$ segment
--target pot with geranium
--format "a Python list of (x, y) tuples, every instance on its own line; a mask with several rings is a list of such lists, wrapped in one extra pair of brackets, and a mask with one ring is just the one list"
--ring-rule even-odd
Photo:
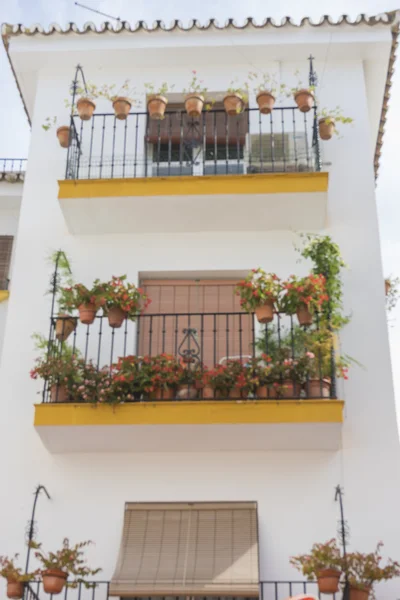
[(81, 323), (88, 325), (93, 323), (98, 310), (104, 303), (104, 284), (101, 284), (97, 278), (90, 289), (81, 283), (75, 284), (70, 287), (61, 288), (59, 302), (61, 309), (70, 312), (76, 308), (79, 312), (79, 316)]
[(256, 95), (256, 100), (261, 114), (270, 114), (274, 107), (277, 97), (281, 95), (285, 90), (285, 84), (278, 85), (275, 76), (273, 76), (268, 73), (264, 73), (250, 72), (248, 76), (254, 87), (253, 90)]
[(183, 362), (182, 368), (178, 382), (178, 386), (176, 394), (176, 398), (180, 400), (183, 399), (188, 399), (190, 400), (198, 398), (199, 390), (203, 389), (204, 385), (205, 374), (207, 370), (205, 366), (200, 363), (187, 363)]
[(50, 402), (55, 402), (64, 403), (73, 400), (76, 395), (78, 386), (82, 380), (82, 376), (81, 371), (83, 362), (79, 355), (78, 351), (63, 343), (57, 347), (53, 342), (43, 356), (36, 359), (34, 368), (31, 370), (30, 375), (32, 379), (42, 378), (46, 383), (47, 388), (50, 392)]
[(24, 597), (25, 584), (34, 579), (38, 572), (24, 573), (22, 569), (15, 564), (18, 559), (19, 555), (15, 553), (15, 556), (10, 558), (5, 556), (0, 556), (0, 576), (6, 579), (7, 583), (7, 597), (13, 600), (19, 600)]
[(223, 102), (226, 113), (230, 116), (233, 116), (241, 114), (244, 111), (245, 105), (248, 101), (248, 84), (246, 83), (242, 86), (239, 85), (237, 80), (231, 81), (231, 83), (223, 99)]
[(274, 313), (275, 307), (279, 299), (281, 291), (281, 286), (279, 277), (273, 273), (267, 273), (260, 268), (251, 270), (245, 280), (239, 282), (235, 289), (235, 294), (241, 297), (240, 303), (243, 309), (249, 313), (255, 312), (259, 323), (268, 323), (272, 321)]
[(84, 87), (77, 86), (75, 89), (71, 88), (71, 95), (79, 96), (75, 106), (73, 106), (71, 101), (67, 99), (64, 102), (66, 108), (71, 109), (73, 113), (77, 112), (79, 116), (82, 120), (90, 120), (96, 107), (94, 100), (103, 94), (102, 93), (98, 86), (90, 82), (86, 82)]
[(282, 348), (277, 351), (276, 361), (270, 364), (269, 377), (272, 382), (271, 388), (269, 392), (269, 397), (288, 398), (300, 398), (302, 387), (307, 378), (310, 370), (310, 365), (312, 358), (309, 352), (297, 357), (291, 356), (291, 351), (286, 348)]
[(135, 97), (135, 88), (131, 86), (130, 80), (128, 78), (120, 87), (117, 92), (115, 90), (116, 86), (115, 84), (103, 86), (100, 91), (100, 95), (108, 99), (112, 104), (116, 118), (120, 120), (126, 120), (127, 117), (133, 105), (137, 103)]
[(295, 75), (297, 78), (297, 83), (295, 87), (290, 90), (290, 95), (292, 95), (300, 111), (305, 113), (310, 111), (314, 104), (314, 100), (315, 86), (307, 84), (304, 84), (300, 77), (300, 72), (296, 70)]
[(385, 566), (381, 565), (382, 558), (381, 553), (381, 549), (384, 543), (378, 542), (375, 552), (367, 553), (356, 552), (347, 554), (344, 566), (349, 584), (349, 600), (367, 600), (372, 592), (374, 583), (391, 579), (400, 576), (400, 563), (389, 558)]
[(147, 107), (150, 119), (157, 120), (163, 119), (168, 102), (166, 95), (168, 91), (173, 89), (174, 85), (170, 86), (164, 81), (158, 88), (151, 83), (145, 83), (144, 86), (148, 93), (147, 103)]
[(215, 393), (215, 398), (226, 399), (240, 399), (248, 396), (249, 386), (246, 376), (246, 369), (242, 364), (240, 360), (229, 359), (223, 364), (218, 364), (208, 372), (208, 380)]
[(342, 559), (340, 550), (335, 539), (331, 539), (324, 543), (315, 543), (312, 547), (310, 553), (291, 557), (290, 563), (310, 580), (317, 579), (319, 592), (325, 594), (333, 594), (339, 591), (339, 583), (342, 572)]
[(44, 592), (51, 594), (58, 594), (63, 590), (69, 575), (75, 576), (74, 583), (87, 583), (87, 578), (98, 574), (101, 570), (100, 568), (92, 569), (85, 564), (84, 549), (93, 542), (89, 541), (81, 542), (71, 546), (68, 538), (64, 538), (61, 549), (55, 552), (44, 553), (41, 548), (41, 544), (31, 542), (31, 546), (35, 549), (35, 558), (45, 567), (41, 570)]
[(198, 78), (196, 70), (192, 70), (192, 78), (188, 85), (188, 88), (184, 88), (183, 92), (185, 95), (185, 110), (189, 116), (195, 118), (199, 118), (202, 112), (207, 91), (203, 84), (203, 81)]
[(321, 274), (317, 275), (311, 274), (305, 277), (299, 278), (294, 275), (290, 276), (287, 281), (283, 282), (282, 286), (286, 293), (282, 299), (281, 308), (288, 314), (297, 314), (300, 325), (305, 326), (311, 325), (314, 313), (319, 312), (329, 300), (326, 290), (325, 283), (325, 277)]
[(100, 284), (102, 291), (102, 305), (104, 313), (108, 317), (109, 325), (113, 328), (120, 328), (125, 319), (134, 320), (148, 306), (151, 301), (141, 288), (137, 288), (134, 284), (127, 282), (127, 275), (117, 277), (113, 276), (111, 281)]
[(130, 402), (139, 401), (143, 392), (143, 384), (141, 376), (141, 367), (142, 359), (134, 355), (127, 355), (129, 356), (119, 358), (116, 364), (112, 364), (111, 375), (111, 387), (108, 393), (106, 391), (105, 401), (110, 403)]
[(139, 384), (145, 395), (149, 396), (152, 400), (170, 400), (174, 399), (176, 388), (181, 377), (183, 367), (175, 356), (165, 353), (155, 356), (146, 356), (142, 358), (139, 375)]
[(321, 139), (326, 141), (331, 139), (334, 134), (338, 135), (337, 125), (338, 123), (345, 124), (349, 124), (353, 122), (353, 119), (349, 117), (345, 117), (342, 112), (341, 108), (338, 106), (333, 109), (323, 109), (317, 113), (318, 118), (319, 134)]
[(246, 369), (245, 373), (249, 392), (254, 396), (261, 399), (265, 399), (269, 397), (269, 388), (272, 383), (271, 374), (272, 370), (271, 357), (264, 353), (260, 356), (254, 357), (248, 360), (246, 364)]

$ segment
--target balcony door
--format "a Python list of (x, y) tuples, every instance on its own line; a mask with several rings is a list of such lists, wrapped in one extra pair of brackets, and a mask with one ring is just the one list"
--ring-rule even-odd
[(191, 357), (193, 361), (199, 361), (210, 367), (229, 358), (246, 360), (252, 353), (252, 344), (254, 336), (254, 322), (252, 317), (241, 310), (239, 299), (233, 292), (237, 281), (229, 279), (211, 280), (142, 280), (141, 286), (152, 300), (145, 314), (140, 319), (138, 335), (138, 355), (154, 355), (164, 352), (180, 357)]

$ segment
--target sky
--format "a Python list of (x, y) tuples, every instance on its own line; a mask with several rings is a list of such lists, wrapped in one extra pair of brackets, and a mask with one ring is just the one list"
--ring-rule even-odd
[[(160, 19), (167, 23), (177, 18), (184, 23), (196, 18), (203, 22), (213, 17), (223, 23), (228, 17), (240, 22), (250, 16), (261, 21), (268, 16), (277, 20), (290, 15), (295, 21), (307, 16), (317, 19), (326, 14), (337, 17), (344, 13), (354, 18), (362, 12), (371, 15), (400, 8), (400, 0), (307, 0), (217, 0), (201, 0), (195, 3), (183, 0), (80, 0), (81, 4), (133, 23), (143, 20), (149, 23)], [(398, 177), (400, 152), (400, 66), (394, 75), (376, 192), (380, 227), (383, 263), (385, 275), (400, 276), (400, 204), (398, 194)], [(2, 44), (0, 51), (0, 157), (27, 157), (29, 142), (29, 127)], [(74, 0), (0, 0), (0, 22), (21, 23), (27, 26), (38, 23), (44, 26), (56, 22), (64, 26), (71, 21), (81, 25), (90, 20), (98, 25), (108, 19), (74, 5)], [(389, 329), (399, 422), (400, 418), (400, 369), (395, 368), (400, 360), (400, 304), (389, 316)]]

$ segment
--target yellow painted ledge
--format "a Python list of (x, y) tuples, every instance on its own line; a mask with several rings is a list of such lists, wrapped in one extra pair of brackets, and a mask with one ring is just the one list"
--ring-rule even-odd
[(258, 401), (186, 401), (129, 403), (115, 406), (105, 405), (70, 404), (44, 404), (35, 405), (35, 426), (138, 425), (195, 424), (255, 424), (278, 423), (343, 423), (343, 401), (337, 400), (313, 399), (314, 400)]
[(6, 300), (8, 300), (10, 292), (6, 290), (1, 290), (0, 293), (0, 302), (2, 302)]
[(236, 194), (234, 195), (327, 192), (328, 188), (328, 172), (323, 172), (280, 173), (258, 174), (202, 176), (184, 176), (144, 178), (101, 179), (79, 180), (59, 180), (59, 199), (140, 196), (164, 196)]

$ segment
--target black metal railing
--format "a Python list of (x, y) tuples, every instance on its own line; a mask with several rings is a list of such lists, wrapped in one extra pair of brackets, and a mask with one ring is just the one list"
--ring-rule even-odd
[[(146, 356), (157, 356), (164, 353), (174, 356), (193, 374), (200, 370), (201, 379), (207, 369), (236, 360), (248, 370), (254, 363), (253, 359), (264, 354), (272, 364), (281, 364), (285, 360), (297, 365), (310, 349), (309, 342), (320, 331), (318, 317), (310, 327), (300, 327), (295, 316), (276, 313), (272, 322), (265, 325), (259, 324), (254, 315), (242, 312), (218, 313), (199, 313), (142, 314), (134, 321), (125, 320), (120, 328), (111, 328), (107, 316), (97, 315), (92, 325), (83, 325), (75, 317), (76, 327), (66, 342), (62, 340), (72, 317), (51, 317), (49, 354), (62, 358), (74, 354), (101, 373), (111, 372), (111, 367), (120, 357), (134, 356), (140, 359)], [(302, 379), (297, 373), (290, 376), (289, 384), (283, 373), (267, 386), (261, 386), (240, 392), (235, 387), (228, 397), (253, 398), (270, 398), (282, 397), (289, 398), (336, 397), (335, 366), (325, 345), (316, 345), (319, 349), (314, 356), (316, 368)], [(188, 376), (189, 382), (177, 397), (195, 399), (222, 397), (214, 390), (211, 396), (205, 394), (205, 387), (197, 384)], [(45, 386), (43, 393), (43, 402), (60, 401), (59, 393), (52, 386)], [(140, 393), (134, 395), (136, 400), (147, 400), (146, 394)]]
[(321, 167), (319, 142), (315, 109), (303, 114), (295, 107), (277, 107), (268, 115), (262, 115), (257, 108), (247, 108), (240, 114), (229, 117), (222, 108), (203, 112), (198, 119), (190, 117), (182, 110), (167, 111), (163, 120), (151, 120), (146, 112), (130, 113), (126, 120), (117, 120), (113, 114), (95, 113), (89, 121), (83, 121), (77, 116), (71, 116), (71, 130), (66, 169), (66, 179), (94, 179), (216, 175), (284, 172), (319, 171)]
[[(313, 581), (293, 580), (282, 580), (276, 581), (271, 580), (267, 581), (260, 581), (259, 600), (286, 600), (287, 598), (301, 594), (309, 594), (319, 599), (318, 587), (317, 583)], [(78, 583), (74, 586), (65, 587), (63, 592), (59, 596), (61, 600), (108, 600), (115, 597), (110, 595), (110, 581), (97, 581), (95, 582), (90, 582), (87, 588), (83, 583)], [(44, 600), (48, 598), (48, 594), (44, 592), (42, 582), (30, 582), (25, 588), (25, 600)], [(237, 596), (233, 597), (228, 595), (215, 597), (216, 596), (199, 596), (197, 600), (255, 600), (250, 598)], [(141, 600), (184, 600), (188, 597), (176, 595), (167, 597), (161, 596), (149, 596), (141, 597)], [(338, 600), (341, 596), (341, 592), (334, 594), (324, 594), (325, 600)]]
[(0, 290), (2, 291), (6, 291), (9, 289), (9, 285), (10, 279), (8, 278), (4, 278), (6, 279), (0, 279)]
[(22, 182), (26, 169), (27, 159), (23, 158), (0, 158), (0, 180), (7, 180), (12, 181), (21, 180)]

